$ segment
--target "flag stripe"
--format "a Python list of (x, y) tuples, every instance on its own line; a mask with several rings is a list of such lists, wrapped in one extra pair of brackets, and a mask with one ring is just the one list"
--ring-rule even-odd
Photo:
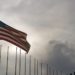
[(3, 35), (4, 35), (11, 38), (12, 39), (16, 40), (14, 41), (18, 41), (18, 42), (23, 44), (27, 46), (28, 49), (30, 46), (29, 44), (25, 39), (16, 37), (17, 36), (12, 36), (12, 35), (7, 33), (7, 32), (0, 30), (0, 34)]
[(0, 35), (0, 40), (4, 40), (16, 45), (17, 46), (21, 47), (23, 49), (28, 52), (30, 50), (25, 47), (27, 46), (24, 46), (19, 43), (17, 42), (19, 41), (16, 41), (10, 38), (3, 35)]
[[(14, 39), (20, 43), (21, 43), (21, 41), (20, 41), (21, 39), (15, 36), (12, 36), (12, 34), (9, 34), (3, 31), (0, 31), (0, 33), (1, 35), (4, 35), (11, 38)], [(24, 42), (26, 42), (26, 40), (24, 40)], [(23, 41), (22, 42), (23, 42)]]
[(26, 38), (27, 35), (20, 35), (20, 34), (13, 31), (8, 30), (5, 28), (0, 28), (0, 31), (3, 31), (9, 34), (11, 34), (16, 37), (21, 38), (27, 39)]

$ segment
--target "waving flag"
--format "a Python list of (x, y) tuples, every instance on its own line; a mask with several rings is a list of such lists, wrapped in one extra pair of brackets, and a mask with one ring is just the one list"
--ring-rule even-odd
[(27, 35), (27, 34), (18, 30), (16, 30), (16, 29), (11, 27), (0, 21), (0, 40), (4, 40), (9, 42), (21, 48), (27, 52), (28, 52), (30, 48), (30, 44), (28, 43), (26, 39)]

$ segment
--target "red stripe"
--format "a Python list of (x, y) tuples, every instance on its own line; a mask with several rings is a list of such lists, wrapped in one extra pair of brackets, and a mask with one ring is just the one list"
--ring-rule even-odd
[(23, 39), (18, 37), (12, 36), (12, 35), (2, 31), (0, 31), (0, 34), (11, 38), (12, 39), (19, 42), (20, 43), (24, 45), (26, 45), (27, 49), (28, 48), (30, 47), (29, 43), (25, 40), (21, 40)]
[[(5, 28), (0, 28), (0, 31), (4, 31), (4, 32), (7, 32), (8, 34), (12, 34), (12, 35), (17, 37), (26, 39), (26, 35), (23, 35), (13, 31), (10, 31), (11, 30), (5, 29)], [(15, 35), (14, 33), (16, 33)], [(13, 33), (14, 32), (14, 33)], [(17, 35), (16, 34), (17, 34)]]
[(30, 50), (28, 49), (27, 48), (16, 41), (6, 36), (2, 35), (0, 35), (0, 40), (4, 40), (9, 42), (21, 48), (27, 52)]
[(20, 39), (15, 39), (17, 38), (10, 36), (12, 35), (7, 35), (6, 33), (4, 34), (5, 33), (0, 33), (0, 37), (2, 34), (4, 37), (8, 37), (13, 40), (24, 46), (26, 46), (26, 49), (29, 49), (30, 45), (26, 42), (24, 43), (19, 40)]
[(5, 28), (8, 30), (13, 31), (18, 33), (18, 32), (23, 35), (27, 35), (27, 34), (21, 31), (15, 29), (15, 28), (9, 26)]
[(19, 42), (20, 43), (21, 43), (20, 39), (18, 37), (12, 36), (12, 35), (5, 32), (0, 31), (0, 35), (2, 35), (12, 38), (10, 39), (14, 39), (14, 40)]

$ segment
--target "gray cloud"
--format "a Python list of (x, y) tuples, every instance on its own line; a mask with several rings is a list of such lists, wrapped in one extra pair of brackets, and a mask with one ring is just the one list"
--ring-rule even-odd
[[(74, 63), (75, 64), (73, 60), (74, 60), (73, 58), (74, 54), (72, 53), (74, 53), (74, 49), (70, 48), (64, 44), (60, 43), (61, 44), (57, 44), (57, 42), (53, 42), (56, 43), (52, 48), (50, 45), (50, 50), (54, 50), (50, 53), (52, 53), (51, 60), (49, 54), (46, 49), (47, 46), (49, 41), (52, 40), (59, 40), (60, 42), (69, 41), (69, 42), (74, 44), (75, 46), (74, 40), (75, 42), (75, 34), (74, 36), (75, 28), (75, 1), (73, 0), (17, 0), (15, 3), (15, 0), (11, 1), (7, 0), (6, 1), (2, 0), (4, 1), (0, 1), (0, 19), (3, 20), (3, 21), (11, 26), (23, 31), (27, 33), (28, 33), (28, 41), (29, 41), (31, 45), (31, 49), (29, 53), (30, 54), (41, 60), (41, 58), (44, 62), (48, 60), (48, 58), (50, 59), (50, 63), (52, 63), (54, 62), (56, 68), (60, 69), (61, 66), (63, 70), (64, 68), (66, 72), (67, 71), (69, 71), (71, 70), (67, 68), (75, 68), (75, 67), (73, 67)], [(69, 48), (70, 52), (70, 56), (66, 56), (65, 52), (66, 54)], [(61, 63), (59, 60), (60, 64), (61, 65), (58, 65), (58, 61), (56, 61), (60, 59), (63, 62)], [(65, 47), (61, 47), (62, 44)], [(64, 67), (63, 65), (62, 67), (63, 63), (65, 63)], [(59, 48), (60, 46), (60, 51), (58, 50)], [(59, 56), (58, 54), (59, 52), (60, 54)], [(68, 66), (68, 65), (72, 65), (72, 66)], [(56, 49), (54, 48), (57, 47)], [(69, 62), (68, 64), (66, 63)], [(61, 52), (62, 51), (64, 52)], [(60, 58), (59, 57), (60, 55)], [(61, 59), (62, 57), (62, 60)]]
[(75, 65), (75, 58), (74, 60), (75, 56), (75, 47), (71, 44), (70, 44), (67, 42), (63, 42), (52, 40), (54, 41), (50, 41), (48, 47), (47, 45), (47, 49), (46, 49), (48, 53), (48, 61), (46, 61), (52, 65), (50, 66), (53, 66), (57, 69), (61, 71), (67, 72), (70, 73), (68, 72), (73, 72), (75, 68), (74, 63)]

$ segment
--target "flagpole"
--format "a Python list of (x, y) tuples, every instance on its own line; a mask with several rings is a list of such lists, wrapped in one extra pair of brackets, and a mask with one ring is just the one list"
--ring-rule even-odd
[(8, 45), (7, 52), (7, 58), (6, 69), (6, 75), (8, 75), (8, 66), (9, 54), (9, 47)]
[(16, 73), (17, 69), (17, 46), (16, 48), (16, 52), (15, 63), (15, 75), (17, 75), (17, 71)]
[(36, 59), (34, 57), (34, 75), (36, 75)]
[(43, 64), (41, 62), (41, 75), (42, 75), (42, 66)]
[(53, 75), (54, 75), (54, 68), (53, 70)]
[(58, 71), (56, 69), (56, 75), (58, 75)]
[(62, 71), (60, 72), (61, 74), (62, 75)]
[(1, 62), (1, 53), (2, 45), (0, 45), (0, 64)]
[(51, 67), (49, 65), (49, 74), (51, 75)]
[(37, 61), (37, 75), (38, 75), (38, 59)]
[(29, 64), (29, 75), (31, 75), (31, 56), (30, 54), (30, 58), (29, 61), (30, 59)]
[(47, 75), (48, 75), (48, 63), (47, 65)]
[(26, 52), (25, 54), (25, 75), (26, 75)]
[(21, 48), (20, 50), (19, 61), (19, 75), (21, 75)]

